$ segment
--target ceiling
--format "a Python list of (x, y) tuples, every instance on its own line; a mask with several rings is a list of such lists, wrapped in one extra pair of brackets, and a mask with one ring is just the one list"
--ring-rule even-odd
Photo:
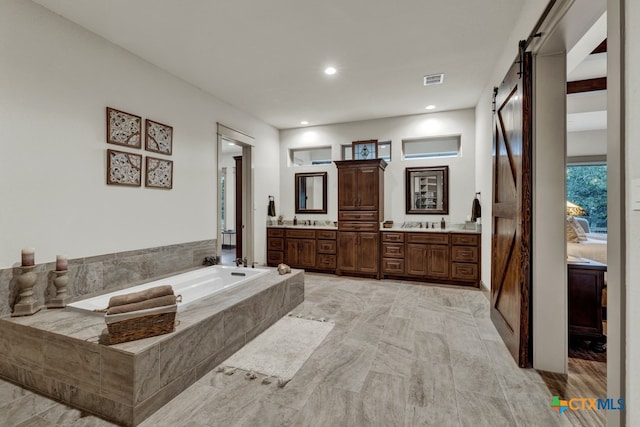
[[(34, 1), (222, 100), (280, 129), (300, 127), (303, 119), (314, 125), (423, 113), (427, 105), (436, 105), (435, 111), (440, 111), (474, 107), (505, 45), (525, 0), (442, 1), (430, 0), (404, 0), (400, 2), (372, 2), (364, 0), (268, 0), (193, 0), (183, 1), (161, 0), (34, 0)], [(443, 85), (423, 87), (423, 75), (445, 73)], [(336, 75), (328, 76), (322, 72), (329, 64), (337, 69)], [(514, 58), (518, 46), (513, 46)]]

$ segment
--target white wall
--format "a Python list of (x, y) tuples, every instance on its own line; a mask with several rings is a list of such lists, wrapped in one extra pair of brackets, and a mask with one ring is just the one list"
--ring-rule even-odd
[[(255, 137), (255, 158), (261, 161), (255, 168), (256, 199), (266, 199), (267, 191), (276, 192), (279, 180), (278, 155), (278, 132), (273, 128), (180, 80), (99, 37), (31, 2), (8, 0), (0, 3), (0, 58), (2, 62), (2, 77), (0, 81), (0, 199), (3, 205), (0, 220), (0, 269), (19, 263), (21, 247), (36, 247), (36, 262), (54, 261), (56, 253), (65, 253), (72, 258), (192, 241), (216, 238), (217, 196), (216, 121), (240, 130)], [(173, 126), (174, 184), (170, 191), (106, 185), (106, 149), (121, 149), (105, 142), (107, 105)], [(266, 218), (266, 202), (255, 204), (256, 218)], [(256, 248), (265, 247), (264, 229), (256, 229)], [(128, 150), (144, 154), (144, 150)]]
[[(331, 144), (333, 160), (341, 160), (341, 146), (357, 140), (376, 139), (381, 141), (392, 140), (392, 156), (385, 172), (385, 219), (400, 223), (407, 221), (439, 221), (443, 215), (405, 215), (405, 168), (409, 167), (449, 165), (449, 215), (444, 215), (446, 222), (461, 223), (470, 215), (475, 185), (475, 118), (473, 109), (461, 110), (346, 123), (331, 125), (284, 130), (280, 132), (281, 195), (282, 201), (280, 210), (286, 219), (292, 219), (295, 210), (294, 187), (294, 173), (324, 171), (328, 171), (328, 209), (326, 215), (298, 215), (300, 219), (318, 219), (337, 220), (337, 171), (335, 164), (300, 167), (288, 167), (289, 150), (293, 148), (326, 146)], [(459, 157), (422, 160), (402, 160), (402, 140), (411, 138), (441, 136), (442, 135), (461, 135), (461, 152)]]
[(606, 156), (607, 150), (607, 129), (603, 130), (597, 130), (573, 132), (567, 132), (567, 157), (590, 156)]
[(640, 425), (640, 366), (637, 362), (640, 358), (640, 309), (640, 262), (640, 211), (634, 210), (631, 190), (634, 180), (640, 179), (640, 169), (637, 164), (640, 157), (640, 123), (638, 119), (640, 115), (640, 105), (637, 100), (640, 89), (640, 76), (637, 71), (640, 67), (640, 51), (637, 46), (637, 41), (640, 37), (640, 29), (637, 24), (640, 20), (640, 4), (635, 0), (624, 0), (625, 14), (625, 47), (626, 63), (624, 67), (625, 73), (625, 106), (624, 123), (626, 134), (625, 141), (626, 199), (625, 203), (626, 225), (627, 234), (625, 243), (627, 247), (626, 260), (627, 271), (626, 278), (626, 332), (627, 406), (627, 426)]

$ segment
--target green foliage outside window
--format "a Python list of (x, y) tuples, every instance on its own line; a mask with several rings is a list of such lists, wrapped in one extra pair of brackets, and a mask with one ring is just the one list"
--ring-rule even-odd
[(567, 200), (580, 206), (586, 210), (589, 215), (584, 219), (587, 219), (593, 232), (607, 232), (607, 165), (571, 165), (567, 167)]

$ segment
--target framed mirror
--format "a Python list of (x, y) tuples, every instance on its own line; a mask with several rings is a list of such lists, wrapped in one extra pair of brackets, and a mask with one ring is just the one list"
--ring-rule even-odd
[(316, 213), (327, 214), (327, 172), (319, 172), (317, 173), (295, 173), (295, 214)]
[(426, 167), (406, 168), (406, 214), (448, 214), (448, 166), (439, 166), (437, 167)]

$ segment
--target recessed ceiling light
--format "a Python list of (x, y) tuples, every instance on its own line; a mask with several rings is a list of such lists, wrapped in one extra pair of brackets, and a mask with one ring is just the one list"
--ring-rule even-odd
[(434, 105), (429, 105), (425, 107), (425, 109), (430, 110), (432, 110), (436, 108), (436, 106)]
[(305, 120), (304, 120), (300, 122), (301, 125), (305, 125), (309, 124), (309, 122)]
[(323, 71), (328, 75), (333, 75), (337, 72), (336, 68), (332, 67), (328, 67)]

